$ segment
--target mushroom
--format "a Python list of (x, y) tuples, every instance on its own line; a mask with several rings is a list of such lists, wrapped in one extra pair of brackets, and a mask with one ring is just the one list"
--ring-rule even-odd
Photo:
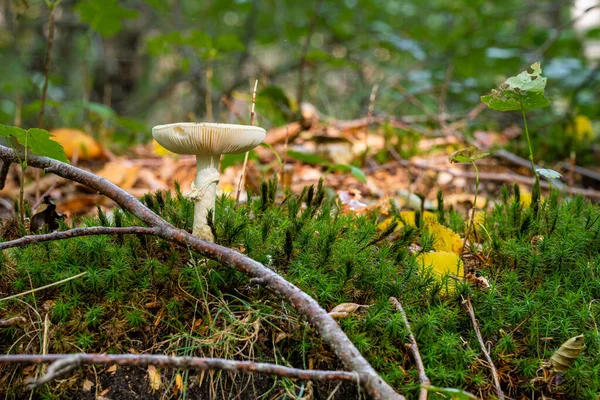
[(264, 129), (257, 126), (214, 123), (174, 123), (152, 127), (152, 132), (154, 139), (167, 150), (177, 154), (187, 154), (196, 155), (197, 166), (196, 179), (192, 182), (191, 189), (187, 196), (195, 202), (193, 229), (193, 235), (208, 241), (215, 241), (211, 229), (207, 224), (207, 218), (209, 210), (214, 210), (215, 206), (216, 188), (220, 175), (218, 167), (221, 154), (234, 154), (243, 153), (256, 147), (264, 140), (266, 133)]

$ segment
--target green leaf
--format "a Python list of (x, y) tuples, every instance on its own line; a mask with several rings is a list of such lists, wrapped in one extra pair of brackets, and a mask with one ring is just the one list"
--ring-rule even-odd
[(500, 111), (522, 110), (520, 109), (529, 110), (545, 107), (549, 105), (550, 101), (544, 94), (547, 78), (541, 76), (542, 70), (539, 62), (531, 65), (532, 72), (524, 71), (517, 76), (508, 78), (498, 89), (493, 89), (490, 94), (481, 97), (481, 101), (487, 104), (489, 108)]
[[(220, 164), (221, 172), (225, 171), (228, 167), (239, 164), (243, 163), (245, 156), (245, 152), (240, 154), (226, 154), (222, 156)], [(248, 160), (253, 159), (257, 160), (258, 158), (257, 154), (254, 150), (250, 150)]]
[(355, 166), (351, 165), (350, 164), (350, 169), (353, 176), (363, 183), (367, 184), (367, 179), (365, 174), (363, 170)]
[(470, 163), (480, 159), (488, 156), (491, 153), (484, 152), (474, 146), (470, 146), (470, 147), (453, 152), (449, 157), (449, 161), (452, 163), (459, 162)]
[(468, 392), (453, 388), (444, 388), (433, 386), (420, 386), (428, 391), (439, 393), (450, 396), (451, 399), (456, 400), (466, 400), (477, 399), (479, 398)]
[[(32, 152), (37, 155), (49, 157), (66, 163), (70, 163), (61, 144), (51, 139), (54, 136), (45, 130), (36, 128), (28, 129), (28, 139), (27, 143)], [(20, 141), (23, 146), (25, 144)]]
[(118, 0), (105, 0), (101, 1), (95, 0), (84, 0), (78, 4), (75, 8), (81, 19), (89, 24), (92, 28), (105, 37), (111, 37), (122, 30), (122, 20), (136, 18), (139, 13), (135, 10), (126, 8), (120, 5)]
[(536, 172), (543, 177), (547, 179), (559, 179), (563, 176), (560, 173), (551, 169), (537, 168), (536, 167)]
[(309, 164), (313, 164), (313, 165), (317, 164), (325, 166), (329, 166), (330, 164), (329, 162), (319, 156), (315, 154), (304, 153), (292, 150), (288, 150), (287, 155), (290, 157), (302, 162)]
[(30, 129), (26, 131), (20, 128), (12, 126), (0, 125), (0, 137), (8, 138), (12, 137), (16, 138), (19, 144), (23, 146), (27, 146), (33, 154), (49, 157), (67, 163), (69, 162), (65, 154), (63, 146), (59, 143), (50, 139), (53, 137), (48, 131), (35, 128)]
[(14, 137), (18, 139), (23, 138), (24, 141), (27, 132), (24, 130), (20, 128), (12, 126), (0, 125), (0, 137), (8, 138), (13, 137)]

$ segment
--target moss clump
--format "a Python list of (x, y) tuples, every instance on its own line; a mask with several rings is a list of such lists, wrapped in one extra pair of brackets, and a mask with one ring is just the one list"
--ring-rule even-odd
[[(483, 246), (465, 265), (488, 278), (492, 286), (487, 291), (459, 282), (449, 294), (447, 278), (424, 269), (408, 245), (416, 243), (428, 250), (433, 245), (430, 233), (406, 223), (400, 230), (377, 230), (378, 214), (343, 215), (341, 205), (326, 197), (322, 185), (276, 201), (277, 184), (265, 182), (259, 195), (238, 208), (229, 197), (218, 198), (213, 228), (217, 242), (240, 251), (280, 273), (316, 299), (326, 310), (346, 301), (371, 306), (340, 321), (342, 328), (383, 377), (401, 392), (415, 398), (419, 388), (417, 372), (405, 347), (408, 335), (400, 317), (388, 302), (390, 296), (398, 297), (404, 305), (420, 348), (427, 373), (435, 386), (462, 388), (487, 398), (495, 394), (488, 368), (484, 365), (469, 317), (461, 306), (462, 297), (471, 295), (484, 340), (489, 341), (505, 392), (513, 398), (541, 397), (593, 399), (600, 393), (600, 338), (597, 327), (600, 310), (600, 209), (580, 198), (563, 201), (556, 192), (548, 196), (537, 215), (505, 190), (504, 201), (489, 212), (474, 236)], [(49, 352), (143, 352), (245, 359), (324, 369), (341, 368), (333, 353), (289, 305), (249, 282), (245, 276), (193, 252), (152, 237), (131, 235), (122, 237), (100, 236), (78, 238), (5, 251), (0, 273), (1, 293), (17, 293), (86, 272), (85, 276), (17, 300), (0, 302), (0, 318), (18, 315), (27, 316), (29, 324), (0, 331), (1, 353), (41, 353), (43, 320), (47, 314), (51, 323), (48, 333)], [(561, 387), (531, 382), (542, 360), (548, 359), (563, 341), (582, 332), (587, 348), (565, 375)], [(179, 228), (191, 230), (193, 206), (178, 190), (145, 196), (144, 203)], [(238, 377), (218, 372), (200, 382), (195, 372), (181, 372), (190, 393), (239, 393), (255, 376)], [(312, 390), (317, 398), (326, 398), (336, 385), (314, 385), (277, 378), (262, 379), (256, 397), (281, 398)], [(1, 366), (0, 391), (12, 399), (23, 396), (21, 384), (28, 371), (21, 366)], [(111, 214), (79, 221), (79, 225), (136, 225), (135, 217), (117, 209)], [(53, 383), (40, 391), (65, 399), (78, 395), (82, 386)], [(437, 212), (441, 224), (461, 233), (466, 225), (455, 211), (442, 209)], [(338, 398), (351, 398), (357, 395), (351, 385), (337, 393)], [(164, 383), (173, 382), (178, 371), (163, 371)], [(80, 374), (91, 374), (92, 368), (84, 368)]]

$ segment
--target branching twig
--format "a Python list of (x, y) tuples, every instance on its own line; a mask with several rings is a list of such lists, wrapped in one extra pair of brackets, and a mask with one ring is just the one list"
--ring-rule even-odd
[(426, 374), (424, 365), (421, 358), (417, 343), (412, 331), (405, 312), (400, 302), (394, 297), (390, 297), (389, 300), (401, 314), (404, 324), (408, 331), (410, 343), (405, 345), (411, 352), (413, 356), (417, 369), (421, 386), (419, 397), (419, 400), (426, 400), (428, 396), (428, 392), (426, 388), (432, 384)]
[(494, 382), (497, 392), (499, 400), (504, 400), (504, 395), (500, 383), (499, 377), (497, 371), (489, 354), (487, 350), (479, 329), (479, 326), (474, 313), (473, 307), (468, 297), (463, 303), (471, 319), (473, 326), (475, 332), (482, 351), (490, 367)]
[(10, 248), (25, 246), (31, 244), (64, 239), (83, 236), (118, 234), (132, 234), (157, 235), (157, 229), (144, 227), (89, 227), (87, 228), (76, 228), (65, 231), (56, 232), (45, 234), (25, 236), (14, 240), (0, 243), (0, 251)]
[[(329, 345), (348, 370), (355, 372), (360, 375), (363, 389), (374, 399), (397, 400), (405, 399), (382, 379), (349, 339), (334, 319), (310, 296), (272, 270), (234, 250), (212, 243), (204, 241), (183, 230), (175, 228), (141, 203), (137, 198), (105, 179), (73, 166), (45, 157), (30, 155), (28, 159), (28, 165), (79, 183), (107, 196), (114, 201), (122, 208), (130, 212), (146, 224), (156, 229), (156, 235), (175, 244), (188, 248), (227, 267), (235, 268), (250, 278), (259, 278), (259, 282), (267, 289), (289, 303), (314, 326), (324, 342)], [(17, 156), (10, 148), (0, 145), (0, 160), (7, 162), (17, 162)]]
[(40, 379), (30, 382), (29, 387), (34, 388), (51, 381), (83, 365), (93, 364), (106, 365), (121, 365), (144, 366), (153, 365), (159, 367), (166, 367), (182, 369), (190, 369), (203, 371), (208, 370), (221, 370), (246, 373), (261, 373), (289, 378), (316, 381), (343, 381), (361, 383), (361, 377), (355, 373), (344, 371), (305, 370), (267, 363), (259, 363), (248, 361), (237, 361), (214, 358), (188, 357), (174, 357), (162, 355), (134, 354), (115, 355), (111, 354), (53, 354), (49, 355), (6, 355), (0, 356), (0, 363), (8, 364), (19, 363), (38, 364), (52, 362), (46, 374)]

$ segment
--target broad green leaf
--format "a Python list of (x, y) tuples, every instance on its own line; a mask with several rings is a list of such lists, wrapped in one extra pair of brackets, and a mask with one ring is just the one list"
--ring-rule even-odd
[(353, 176), (363, 183), (367, 183), (367, 179), (365, 174), (363, 170), (355, 166), (351, 165), (350, 166), (351, 172)]
[(444, 388), (433, 386), (421, 386), (428, 391), (434, 392), (450, 396), (451, 399), (456, 400), (466, 400), (477, 399), (479, 398), (468, 392), (453, 388)]
[(538, 174), (547, 179), (559, 179), (563, 176), (560, 173), (551, 169), (537, 168), (536, 171)]
[(310, 164), (319, 164), (325, 166), (329, 166), (329, 162), (317, 155), (313, 154), (298, 152), (299, 151), (288, 150), (287, 155), (292, 158), (305, 163)]
[(480, 159), (488, 156), (491, 153), (484, 152), (474, 146), (470, 146), (470, 147), (453, 152), (449, 157), (449, 161), (452, 163), (459, 162), (470, 163)]
[(365, 173), (359, 168), (355, 166), (351, 165), (341, 164), (331, 164), (330, 166), (329, 164), (329, 169), (336, 171), (349, 172), (356, 178), (363, 183), (366, 183), (367, 181)]
[(245, 46), (236, 34), (224, 34), (219, 36), (215, 40), (215, 47), (222, 51), (228, 52), (231, 51), (243, 51), (245, 48)]
[(26, 131), (22, 129), (17, 127), (4, 125), (0, 125), (0, 137), (8, 138), (13, 137), (17, 138), (17, 140), (21, 139), (22, 138), (24, 140), (27, 132)]
[[(51, 139), (54, 136), (47, 131), (42, 129), (33, 128), (28, 130), (28, 146), (34, 154), (52, 158), (69, 164), (69, 161), (65, 154), (63, 146), (59, 143)], [(23, 146), (25, 144), (20, 141)]]
[(542, 70), (539, 62), (531, 65), (532, 72), (524, 71), (517, 76), (508, 78), (498, 89), (493, 89), (490, 95), (481, 96), (481, 101), (487, 104), (489, 108), (500, 111), (522, 110), (520, 109), (528, 110), (545, 107), (550, 104), (550, 100), (544, 94), (547, 78), (541, 76)]
[(122, 20), (136, 18), (139, 13), (135, 10), (127, 8), (120, 5), (118, 0), (84, 0), (78, 4), (75, 8), (82, 20), (88, 23), (92, 28), (105, 37), (111, 37), (121, 31), (122, 27)]
[(0, 137), (8, 138), (12, 137), (16, 138), (19, 144), (23, 146), (27, 146), (33, 154), (49, 157), (64, 162), (69, 162), (65, 154), (63, 147), (60, 143), (50, 140), (53, 136), (48, 131), (35, 128), (30, 129), (26, 131), (20, 128), (12, 126), (0, 125)]
[(113, 118), (116, 114), (112, 108), (100, 103), (90, 102), (85, 103), (85, 107), (91, 112), (101, 117), (102, 119), (107, 120)]
[[(243, 163), (245, 156), (245, 152), (240, 154), (226, 154), (222, 156), (220, 164), (221, 172), (225, 171), (228, 167), (239, 164)], [(258, 159), (257, 153), (253, 150), (249, 152), (249, 159)]]

